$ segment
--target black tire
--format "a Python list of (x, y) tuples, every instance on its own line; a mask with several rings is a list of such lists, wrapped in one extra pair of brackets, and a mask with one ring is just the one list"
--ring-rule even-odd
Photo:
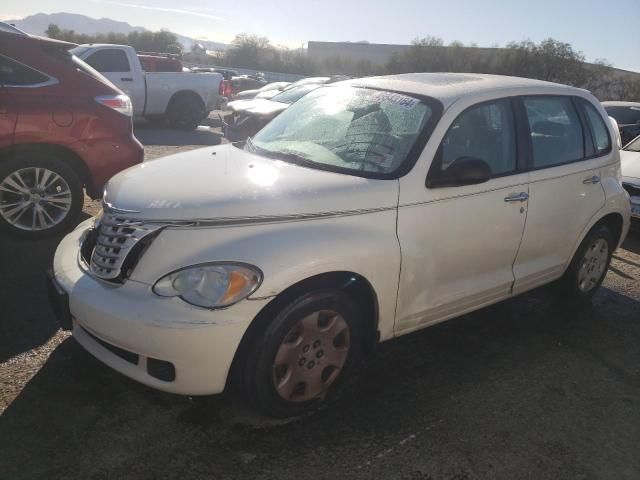
[[(17, 153), (7, 160), (0, 161), (0, 186), (7, 177), (17, 172), (32, 168), (42, 168), (59, 175), (68, 187), (70, 194), (70, 206), (66, 212), (58, 213), (64, 209), (49, 208), (50, 215), (58, 221), (49, 228), (34, 229), (21, 228), (10, 222), (0, 212), (0, 231), (14, 237), (26, 239), (34, 239), (46, 238), (69, 230), (76, 225), (77, 220), (83, 206), (84, 200), (83, 184), (78, 175), (65, 161), (60, 159), (56, 153), (50, 153), (44, 150), (31, 150)], [(17, 198), (15, 194), (0, 190), (0, 205), (14, 202)], [(57, 185), (53, 184), (51, 188), (55, 188), (65, 185), (61, 183)], [(15, 217), (11, 217), (15, 224)]]
[[(363, 335), (358, 306), (347, 294), (338, 290), (318, 290), (295, 298), (279, 311), (263, 332), (255, 340), (249, 349), (241, 374), (245, 392), (250, 402), (255, 408), (272, 417), (283, 418), (304, 415), (314, 410), (340, 391), (345, 381), (362, 359), (362, 347)], [(298, 322), (315, 311), (330, 310), (340, 314), (348, 326), (349, 345), (345, 362), (326, 391), (309, 401), (287, 401), (277, 392), (275, 384), (275, 359), (282, 342)], [(318, 369), (329, 368), (318, 363)], [(314, 359), (310, 353), (309, 358)]]
[[(602, 283), (606, 275), (615, 246), (613, 235), (609, 228), (604, 225), (597, 225), (589, 232), (578, 248), (569, 266), (561, 279), (557, 282), (557, 292), (562, 300), (572, 303), (588, 303)], [(605, 241), (607, 246), (606, 259), (606, 263), (602, 272), (598, 273), (599, 277), (595, 283), (590, 284), (588, 290), (580, 289), (580, 273), (582, 266), (588, 267), (585, 263), (585, 257), (590, 249), (600, 240)]]
[(171, 100), (167, 108), (167, 119), (172, 127), (181, 130), (192, 130), (196, 129), (200, 122), (207, 116), (205, 106), (202, 100), (195, 94), (189, 94), (188, 93), (175, 95)]

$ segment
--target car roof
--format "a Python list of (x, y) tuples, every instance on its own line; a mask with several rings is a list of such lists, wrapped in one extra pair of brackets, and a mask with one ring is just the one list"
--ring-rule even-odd
[(585, 92), (585, 90), (555, 83), (538, 80), (506, 76), (469, 73), (410, 73), (406, 74), (361, 78), (343, 81), (335, 84), (386, 89), (411, 94), (423, 95), (438, 99), (447, 107), (461, 97), (506, 89), (519, 90), (534, 89), (551, 93)]
[(640, 102), (617, 101), (616, 101), (606, 101), (602, 102), (602, 104), (605, 108), (608, 107), (640, 107)]

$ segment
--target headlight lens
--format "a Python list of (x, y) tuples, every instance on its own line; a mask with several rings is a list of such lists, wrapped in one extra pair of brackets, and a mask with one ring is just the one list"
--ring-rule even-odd
[(247, 297), (257, 289), (262, 279), (262, 273), (255, 267), (242, 264), (220, 263), (212, 263), (193, 266), (170, 273), (157, 281), (153, 288), (154, 293), (160, 296), (169, 297), (180, 296), (184, 301), (197, 306), (211, 308), (221, 308), (229, 306)]

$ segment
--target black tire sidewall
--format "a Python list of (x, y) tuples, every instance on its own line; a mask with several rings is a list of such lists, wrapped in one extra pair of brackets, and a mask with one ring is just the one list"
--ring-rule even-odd
[(57, 225), (46, 230), (30, 231), (20, 229), (12, 225), (0, 215), (0, 231), (16, 238), (27, 239), (37, 239), (46, 238), (71, 229), (75, 224), (84, 204), (84, 195), (82, 182), (77, 174), (65, 161), (60, 159), (54, 154), (42, 151), (20, 152), (15, 154), (9, 159), (0, 161), (0, 182), (13, 172), (24, 168), (35, 167), (43, 167), (56, 173), (64, 179), (70, 188), (72, 199), (71, 207), (65, 218)]
[[(568, 300), (583, 301), (589, 301), (601, 285), (605, 277), (615, 248), (613, 236), (609, 228), (603, 225), (599, 225), (592, 229), (582, 242), (573, 258), (571, 263), (560, 282), (561, 290), (562, 294), (567, 296)], [(581, 291), (578, 286), (578, 272), (582, 263), (585, 254), (587, 250), (596, 240), (602, 238), (607, 242), (608, 248), (608, 254), (607, 265), (603, 274), (597, 283), (593, 288), (586, 292)]]
[[(362, 351), (362, 330), (359, 310), (356, 303), (346, 294), (338, 290), (320, 290), (303, 295), (288, 303), (273, 319), (255, 342), (249, 352), (244, 371), (245, 390), (254, 406), (270, 416), (281, 418), (303, 415), (312, 411), (325, 401), (335, 397), (354, 368), (361, 361)], [(289, 402), (281, 398), (273, 385), (272, 374), (273, 362), (278, 349), (285, 336), (297, 322), (309, 314), (322, 309), (334, 310), (341, 314), (350, 327), (350, 345), (348, 357), (338, 377), (323, 396), (306, 402)]]
[[(206, 110), (202, 101), (192, 95), (181, 95), (171, 100), (167, 110), (167, 116), (171, 125), (175, 128), (182, 130), (193, 130), (197, 127), (199, 123), (204, 117)], [(196, 120), (194, 115), (191, 113), (196, 110), (202, 114), (197, 117), (203, 117)]]

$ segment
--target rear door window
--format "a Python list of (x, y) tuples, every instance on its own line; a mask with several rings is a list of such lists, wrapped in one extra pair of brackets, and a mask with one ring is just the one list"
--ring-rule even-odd
[(533, 151), (533, 168), (545, 168), (572, 162), (584, 158), (585, 154), (583, 129), (576, 110), (570, 97), (554, 96), (542, 96), (538, 97), (524, 97), (524, 103), (529, 125)]
[(125, 51), (118, 49), (100, 49), (83, 60), (98, 71), (104, 73), (109, 73), (118, 72), (116, 73), (130, 72), (130, 66)]

